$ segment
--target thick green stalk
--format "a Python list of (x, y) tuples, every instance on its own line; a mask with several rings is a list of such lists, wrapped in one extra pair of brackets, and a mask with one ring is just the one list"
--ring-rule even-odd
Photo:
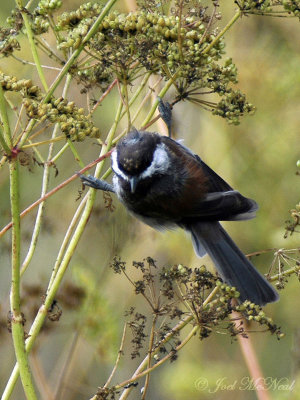
[(20, 218), (19, 195), (19, 180), (18, 161), (15, 157), (10, 164), (10, 192), (12, 221), (12, 279), (10, 296), (11, 318), (11, 326), (13, 342), (15, 353), (19, 367), (20, 375), (24, 391), (28, 400), (33, 400), (37, 399), (28, 362), (28, 356), (25, 349), (25, 339), (23, 325), (23, 318), (20, 306), (20, 245), (21, 241), (20, 234)]
[[(51, 279), (51, 285), (49, 285), (44, 304), (40, 308), (34, 321), (30, 329), (28, 338), (26, 341), (26, 352), (29, 353), (32, 348), (39, 333), (42, 327), (48, 311), (52, 304), (55, 296), (59, 288), (68, 266), (87, 223), (90, 216), (96, 195), (96, 189), (90, 189), (89, 196), (82, 215), (73, 236), (70, 240), (69, 244), (61, 261), (60, 265)], [(122, 102), (121, 99), (114, 123), (106, 139), (106, 145), (102, 147), (100, 156), (104, 154), (110, 149), (115, 132), (119, 122), (122, 109)], [(1, 400), (7, 400), (10, 398), (17, 381), (20, 372), (18, 365), (15, 365), (5, 389)], [(96, 172), (100, 173), (105, 162), (100, 162), (97, 166)]]
[(22, 1), (18, 0), (16, 2), (20, 10), (23, 19), (26, 30), (27, 35), (35, 65), (40, 79), (44, 89), (46, 92), (48, 89), (48, 85), (46, 81), (43, 69), (41, 65), (34, 39), (34, 36), (31, 27), (28, 16), (26, 12), (21, 10), (25, 10), (24, 9), (22, 5)]

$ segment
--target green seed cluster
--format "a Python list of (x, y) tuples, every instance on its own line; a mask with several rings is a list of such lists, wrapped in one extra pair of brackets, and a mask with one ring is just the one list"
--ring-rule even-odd
[(41, 15), (38, 15), (33, 19), (31, 27), (34, 34), (37, 35), (41, 35), (49, 31), (49, 25), (50, 27), (48, 20), (45, 16)]
[[(142, 10), (127, 14), (121, 14), (115, 11), (106, 16), (99, 28), (99, 32), (91, 42), (91, 48), (104, 54), (103, 44), (109, 46), (108, 60), (112, 63), (118, 62), (118, 49), (110, 48), (118, 37), (126, 40), (130, 50), (127, 55), (134, 53), (135, 57), (143, 61), (146, 67), (156, 71), (161, 71), (161, 61), (172, 69), (181, 61), (182, 64), (198, 63), (204, 65), (220, 58), (223, 53), (224, 43), (220, 41), (206, 54), (202, 56), (202, 51), (215, 37), (211, 34), (203, 36), (205, 29), (204, 24), (192, 17), (187, 17), (182, 25), (179, 36), (179, 18), (174, 16), (167, 16), (156, 13), (147, 13)], [(58, 29), (63, 30), (69, 30), (65, 41), (60, 44), (60, 48), (78, 47), (83, 38), (98, 15), (99, 9), (94, 5), (88, 3), (81, 6), (78, 10), (68, 14), (64, 14), (59, 18)], [(181, 40), (181, 55), (177, 40)]]
[(39, 15), (43, 15), (47, 16), (53, 14), (53, 12), (60, 8), (62, 4), (62, 0), (41, 0), (38, 4), (36, 9), (35, 10), (35, 14)]
[[(119, 48), (112, 48), (114, 43), (119, 44), (117, 38), (122, 38), (128, 49), (127, 54), (129, 58), (133, 55), (148, 69), (163, 73), (162, 64), (168, 66), (172, 73), (179, 65), (183, 66), (180, 76), (187, 76), (194, 65), (205, 66), (213, 60), (219, 60), (223, 53), (224, 43), (221, 39), (204, 56), (202, 53), (204, 49), (215, 37), (211, 34), (204, 35), (205, 25), (193, 17), (187, 17), (179, 28), (179, 18), (175, 16), (168, 16), (156, 13), (147, 13), (142, 10), (127, 14), (113, 12), (106, 16), (99, 27), (99, 31), (92, 40), (90, 45), (95, 51), (99, 51), (101, 56), (108, 56), (107, 61), (115, 65), (119, 60)], [(58, 23), (58, 29), (69, 31), (64, 42), (60, 43), (60, 48), (78, 47), (100, 11), (94, 6), (92, 9), (89, 2), (72, 13), (62, 15)], [(180, 40), (181, 46), (177, 45)]]
[[(96, 33), (86, 45), (86, 50), (94, 57), (79, 67), (74, 65), (71, 72), (75, 75), (77, 80), (81, 81), (87, 89), (97, 86), (105, 90), (110, 83), (116, 78), (127, 83), (134, 81), (136, 77), (144, 74), (146, 70), (162, 76), (167, 79), (175, 75), (174, 82), (178, 90), (178, 99), (185, 98), (194, 100), (191, 95), (201, 92), (214, 93), (221, 97), (221, 101), (217, 104), (196, 98), (200, 105), (234, 124), (238, 124), (241, 115), (253, 112), (254, 107), (246, 101), (245, 96), (239, 92), (233, 91), (232, 85), (237, 83), (237, 69), (230, 58), (222, 62), (225, 44), (222, 38), (215, 42), (217, 31), (207, 26), (210, 17), (204, 13), (196, 15), (182, 13), (181, 17), (174, 15), (169, 16), (156, 12), (157, 8), (152, 8), (150, 12), (145, 9), (126, 14), (115, 11), (105, 16)], [(94, 23), (102, 9), (102, 4), (89, 3), (80, 6), (77, 10), (62, 14), (58, 16), (56, 25), (58, 42), (58, 48), (62, 50), (78, 48), (91, 27)], [(30, 17), (33, 31), (35, 35), (41, 34), (47, 31), (51, 20), (50, 16), (61, 4), (61, 0), (41, 0)], [(8, 55), (18, 46), (18, 42), (7, 35), (4, 45), (4, 52)], [(16, 10), (10, 22), (16, 31), (22, 29), (23, 23), (22, 15)], [(240, 7), (246, 10), (255, 5), (261, 8), (268, 3), (261, 1), (251, 3), (245, 1), (239, 3)], [(33, 107), (32, 115), (37, 107)], [(72, 131), (78, 129), (71, 127)]]
[[(35, 12), (29, 16), (30, 19), (32, 32), (36, 35), (40, 35), (47, 32), (49, 29), (49, 22), (46, 16), (37, 14), (37, 16)], [(19, 10), (14, 10), (10, 13), (12, 14), (7, 18), (7, 22), (15, 31), (17, 33), (22, 30), (23, 26), (23, 19)], [(24, 33), (26, 33), (25, 30)]]
[(101, 4), (91, 3), (85, 3), (76, 10), (69, 12), (64, 13), (58, 17), (57, 28), (58, 31), (67, 31), (67, 35), (63, 41), (59, 43), (58, 47), (61, 49), (67, 49), (72, 47), (73, 49), (78, 48), (82, 41), (82, 40), (100, 13), (102, 8)]
[(288, 13), (292, 13), (293, 14), (300, 19), (300, 1), (298, 0), (283, 0), (283, 6), (286, 11), (288, 11)]
[(49, 103), (44, 104), (37, 101), (33, 101), (29, 99), (24, 99), (24, 104), (26, 108), (27, 115), (30, 117), (41, 121), (46, 120), (52, 123), (59, 123), (62, 132), (69, 138), (75, 141), (83, 141), (86, 136), (93, 137), (99, 137), (100, 135), (99, 129), (95, 127), (89, 118), (84, 115), (84, 109), (76, 106), (74, 102), (69, 102), (61, 97), (57, 99), (52, 97)]
[[(35, 35), (40, 35), (48, 32), (50, 24), (49, 23), (48, 17), (52, 15), (57, 9), (61, 7), (63, 1), (59, 0), (41, 0), (31, 14), (27, 13), (31, 23), (31, 29)], [(11, 15), (7, 19), (7, 23), (18, 33), (23, 27), (23, 20), (20, 10), (16, 9), (11, 12)]]
[(15, 77), (13, 76), (7, 75), (0, 71), (0, 83), (4, 91), (7, 91), (20, 92), (23, 97), (26, 97), (32, 99), (32, 98), (40, 100), (42, 97), (41, 91), (38, 86), (34, 85), (30, 79), (23, 79), (19, 80)]
[(239, 90), (237, 91), (230, 89), (217, 105), (213, 112), (214, 115), (218, 115), (222, 117), (227, 119), (228, 122), (235, 125), (239, 124), (239, 119), (241, 115), (250, 114), (250, 115), (255, 112), (255, 108), (252, 104), (247, 102), (245, 95), (240, 92)]
[(225, 61), (224, 66), (214, 63), (211, 66), (211, 70), (208, 72), (206, 80), (206, 85), (219, 95), (223, 95), (229, 91), (229, 83), (237, 83), (237, 69), (231, 58)]
[(69, 12), (65, 12), (58, 18), (57, 25), (57, 30), (66, 30), (73, 29), (80, 25), (81, 21), (89, 22), (89, 19), (93, 19), (97, 17), (101, 13), (103, 6), (101, 3), (93, 3), (89, 2), (82, 4), (78, 9)]
[[(220, 325), (225, 320), (230, 319), (231, 313), (235, 311), (241, 312), (246, 319), (255, 321), (264, 326), (272, 333), (275, 333), (279, 339), (283, 336), (280, 330), (266, 314), (262, 311), (261, 307), (248, 301), (240, 304), (231, 300), (239, 298), (240, 294), (235, 287), (231, 287), (219, 280), (216, 276), (212, 274), (203, 266), (193, 269), (178, 265), (162, 272), (160, 280), (163, 285), (163, 289), (162, 294), (169, 299), (174, 299), (176, 296), (176, 288), (179, 285), (185, 288), (181, 290), (182, 300), (191, 304), (194, 311), (197, 315), (197, 319), (200, 326), (200, 338), (203, 339), (208, 337), (214, 331), (215, 327)], [(203, 302), (203, 295), (204, 291), (213, 289), (216, 285), (218, 288), (218, 292), (210, 302), (204, 305)], [(226, 327), (232, 337), (244, 332), (237, 329), (234, 324), (230, 324)]]
[(0, 27), (0, 54), (6, 57), (12, 54), (14, 50), (20, 50), (20, 45), (18, 41), (15, 36), (15, 32), (13, 29), (9, 29)]
[[(161, 75), (167, 79), (176, 72), (176, 83), (183, 97), (189, 97), (184, 94), (196, 89), (211, 89), (212, 93), (216, 93), (223, 98), (215, 110), (215, 114), (227, 119), (230, 123), (237, 124), (240, 115), (253, 111), (253, 106), (247, 103), (242, 94), (232, 91), (231, 85), (237, 83), (237, 70), (231, 59), (227, 59), (222, 66), (220, 60), (224, 53), (224, 43), (222, 39), (216, 42), (212, 47), (208, 47), (215, 38), (215, 33), (206, 30), (206, 24), (194, 16), (182, 16), (181, 22), (178, 16), (168, 16), (154, 12), (150, 13), (143, 10), (139, 10), (128, 14), (113, 12), (107, 15), (100, 25), (98, 31), (88, 44), (89, 50), (95, 57), (92, 65), (77, 71), (77, 76), (84, 82), (87, 87), (99, 86), (105, 88), (116, 77), (120, 80), (124, 79), (130, 83), (140, 71), (142, 66), (147, 70)], [(99, 14), (99, 5), (88, 3), (81, 6), (76, 11), (62, 14), (58, 21), (58, 30), (66, 31), (65, 39), (58, 45), (62, 49), (78, 47)]]
[(76, 106), (74, 102), (70, 102), (61, 97), (59, 98), (52, 97), (48, 103), (42, 103), (43, 94), (39, 87), (32, 84), (32, 81), (28, 79), (23, 79), (19, 80), (15, 77), (10, 76), (0, 72), (0, 83), (5, 91), (10, 91), (19, 92), (23, 98), (23, 103), (26, 109), (27, 114), (29, 118), (33, 118), (40, 121), (46, 120), (52, 123), (59, 123), (62, 131), (65, 135), (75, 141), (83, 141), (86, 136), (95, 137), (99, 137), (100, 133), (98, 128), (95, 127), (89, 117), (84, 115), (84, 109)]
[(238, 0), (236, 2), (241, 10), (247, 13), (252, 12), (256, 13), (254, 12), (264, 13), (272, 11), (272, 3), (275, 1), (269, 0)]
[(248, 301), (245, 301), (241, 304), (235, 307), (235, 310), (241, 312), (248, 321), (255, 321), (259, 323), (261, 325), (265, 325), (271, 333), (276, 334), (278, 339), (282, 338), (284, 335), (280, 330), (278, 326), (274, 324), (272, 318), (268, 317), (262, 309), (261, 307), (247, 300)]

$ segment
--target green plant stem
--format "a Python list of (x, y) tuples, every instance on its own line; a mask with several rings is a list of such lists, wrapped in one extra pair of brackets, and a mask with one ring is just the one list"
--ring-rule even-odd
[(300, 269), (300, 266), (296, 266), (289, 268), (289, 269), (282, 272), (278, 274), (276, 274), (269, 278), (268, 279), (269, 282), (279, 281), (285, 276), (289, 276), (295, 273), (299, 273)]
[(20, 232), (20, 218), (19, 195), (19, 180), (18, 161), (15, 157), (10, 164), (10, 194), (11, 202), (12, 224), (12, 280), (10, 296), (11, 320), (11, 326), (14, 348), (19, 368), (23, 388), (27, 399), (32, 400), (37, 399), (28, 362), (28, 357), (25, 348), (25, 342), (24, 338), (23, 319), (20, 306), (20, 245), (21, 241)]
[(52, 285), (60, 265), (61, 265), (62, 260), (67, 248), (67, 246), (69, 242), (77, 224), (83, 211), (83, 210), (88, 198), (88, 194), (86, 194), (79, 204), (65, 235), (59, 251), (58, 254), (49, 282), (47, 291), (48, 290), (49, 290)]
[[(52, 304), (55, 296), (59, 288), (68, 266), (87, 223), (89, 219), (96, 196), (96, 190), (91, 188), (88, 193), (88, 197), (86, 204), (73, 236), (70, 240), (67, 248), (63, 257), (61, 257), (61, 262), (48, 288), (44, 303), (40, 308), (32, 325), (29, 332), (29, 336), (26, 342), (26, 353), (30, 352), (39, 333), (42, 327), (48, 311)], [(105, 154), (108, 149), (110, 149), (115, 132), (119, 122), (122, 109), (122, 102), (120, 99), (120, 102), (113, 126), (109, 132), (106, 141), (106, 145), (102, 147), (100, 157)], [(19, 372), (18, 364), (14, 368), (6, 387), (1, 400), (8, 400), (11, 395), (18, 378)], [(96, 173), (100, 174), (105, 161), (101, 161), (97, 166)]]
[[(86, 206), (73, 236), (63, 258), (62, 259), (60, 267), (57, 272), (51, 286), (48, 291), (44, 303), (40, 308), (33, 323), (29, 332), (29, 336), (26, 342), (26, 353), (30, 352), (39, 333), (42, 327), (48, 311), (52, 304), (68, 266), (82, 233), (83, 232), (90, 215), (92, 202), (90, 202), (89, 207)], [(4, 392), (1, 400), (8, 400), (10, 397), (17, 381), (20, 371), (17, 364), (14, 368)]]
[(62, 80), (69, 70), (74, 64), (84, 48), (86, 44), (92, 37), (97, 31), (100, 24), (106, 15), (110, 10), (116, 2), (118, 0), (109, 0), (94, 23), (86, 35), (83, 39), (81, 44), (79, 46), (73, 53), (51, 86), (42, 103), (47, 103)]
[[(48, 102), (51, 98), (54, 92), (70, 69), (74, 64), (84, 48), (86, 44), (97, 31), (100, 24), (106, 15), (110, 10), (116, 2), (118, 0), (109, 0), (106, 4), (101, 13), (92, 26), (86, 35), (83, 39), (81, 44), (79, 46), (73, 53), (60, 72), (52, 84), (44, 98), (40, 104), (44, 104)], [(26, 128), (19, 143), (20, 149), (24, 143), (27, 139), (31, 132), (36, 122), (34, 119), (31, 119)]]
[(71, 140), (72, 139), (67, 139), (67, 141), (68, 145), (72, 152), (75, 159), (78, 163), (81, 168), (84, 168), (85, 165), (82, 160), (74, 144)]
[(34, 39), (34, 36), (31, 27), (27, 13), (24, 10), (24, 8), (21, 0), (16, 0), (17, 7), (18, 7), (21, 13), (24, 23), (26, 30), (27, 35), (31, 50), (35, 65), (37, 69), (38, 74), (45, 91), (48, 91), (48, 85), (46, 81), (43, 69), (41, 65)]
[(58, 158), (61, 157), (63, 154), (69, 147), (68, 143), (66, 143), (58, 152), (52, 159), (51, 162), (54, 163), (58, 160), (56, 159), (60, 159)]
[(211, 49), (220, 39), (231, 27), (239, 18), (242, 14), (240, 8), (228, 23), (215, 38), (207, 47), (205, 47), (202, 53), (203, 54), (205, 54), (211, 50)]
[(131, 118), (129, 105), (128, 90), (128, 83), (125, 81), (123, 85), (123, 89), (125, 104), (125, 109), (127, 116), (127, 132), (129, 132), (131, 128)]
[(11, 150), (12, 144), (10, 128), (5, 101), (5, 99), (3, 89), (1, 84), (0, 86), (0, 113), (3, 126), (3, 135), (1, 131), (0, 132), (0, 142), (6, 155), (10, 155), (11, 154)]
[[(27, 268), (34, 254), (36, 247), (41, 227), (42, 219), (45, 206), (45, 202), (42, 202), (39, 206), (33, 231), (30, 245), (26, 256), (22, 264), (21, 270), (20, 274), (23, 275)], [(43, 175), (41, 195), (42, 198), (46, 194), (49, 186), (50, 168), (50, 164), (49, 162), (52, 156), (53, 148), (53, 143), (51, 143), (49, 147), (47, 161), (44, 166)], [(52, 138), (55, 138), (59, 128), (59, 124), (56, 124), (53, 131)]]
[[(49, 145), (56, 142), (61, 142), (59, 141), (65, 140), (66, 136), (65, 135), (61, 135), (59, 136), (48, 140), (37, 142), (33, 142), (29, 139), (28, 138), (29, 144), (27, 145), (22, 146), (22, 150), (24, 150), (32, 148), (36, 153), (39, 159), (39, 161), (43, 162), (43, 158), (38, 152), (38, 151), (36, 152), (38, 146), (45, 145)], [(69, 147), (68, 145), (67, 147)]]
[(22, 146), (27, 139), (30, 134), (36, 123), (36, 120), (32, 119), (30, 119), (25, 129), (19, 142), (18, 143), (18, 148), (22, 148)]
[[(44, 210), (45, 206), (45, 202), (42, 202), (39, 206), (33, 231), (30, 245), (26, 256), (22, 264), (21, 273), (21, 277), (26, 270), (34, 254), (36, 247), (41, 227)], [(50, 170), (51, 166), (50, 161), (51, 160), (54, 147), (54, 143), (50, 143), (48, 152), (47, 161), (44, 166), (42, 185), (41, 197), (45, 196), (48, 190), (49, 184)], [(69, 74), (66, 80), (62, 95), (65, 97), (71, 82), (71, 75)], [(59, 127), (58, 122), (54, 127), (52, 135), (52, 141), (56, 138)], [(73, 150), (74, 157), (75, 155)]]
[[(143, 126), (147, 125), (153, 116), (155, 112), (159, 102), (158, 98), (154, 101), (154, 102), (147, 116), (143, 122), (142, 125)], [(169, 79), (163, 88), (158, 95), (158, 97), (162, 98), (163, 98), (169, 89), (172, 85), (174, 81), (175, 77), (171, 77), (173, 78)]]

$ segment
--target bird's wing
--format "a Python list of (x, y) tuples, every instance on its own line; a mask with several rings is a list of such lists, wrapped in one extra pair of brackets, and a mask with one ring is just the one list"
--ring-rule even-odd
[(258, 206), (254, 200), (244, 197), (238, 191), (233, 190), (225, 192), (215, 192), (207, 194), (204, 198), (198, 200), (200, 201), (194, 205), (193, 210), (186, 214), (184, 219), (195, 218), (202, 219), (206, 221), (213, 221), (220, 220), (218, 221), (235, 220), (244, 220), (251, 219), (255, 217)]
[[(184, 220), (197, 217), (201, 220), (212, 221), (219, 220), (241, 220), (254, 218), (258, 207), (257, 203), (253, 200), (245, 197), (235, 190), (207, 165), (203, 162), (199, 156), (193, 153), (187, 148), (181, 144), (167, 137), (161, 139), (183, 164), (188, 165), (190, 173), (185, 185), (187, 189), (184, 197), (190, 199), (189, 205), (185, 205), (185, 212), (181, 212)], [(198, 191), (199, 196), (195, 195)]]

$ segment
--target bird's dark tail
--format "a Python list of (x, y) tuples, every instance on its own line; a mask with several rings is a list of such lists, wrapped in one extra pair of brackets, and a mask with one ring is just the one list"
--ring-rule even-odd
[(193, 244), (196, 252), (199, 256), (203, 256), (207, 252), (213, 261), (222, 279), (231, 286), (234, 286), (240, 293), (240, 301), (249, 300), (254, 303), (262, 306), (268, 303), (278, 300), (278, 294), (268, 281), (258, 272), (236, 245), (218, 222), (198, 222), (187, 227), (192, 234)]

